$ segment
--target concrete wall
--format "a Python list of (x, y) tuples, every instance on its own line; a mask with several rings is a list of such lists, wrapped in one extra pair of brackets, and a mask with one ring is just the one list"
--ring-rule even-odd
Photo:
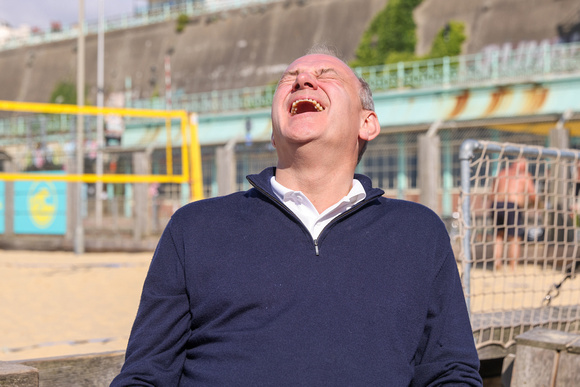
[[(164, 56), (171, 51), (173, 89), (184, 89), (187, 93), (265, 85), (277, 81), (281, 73), (290, 62), (316, 43), (323, 43), (335, 47), (348, 60), (352, 59), (363, 32), (376, 13), (386, 5), (387, 0), (288, 0), (275, 3), (193, 18), (182, 33), (177, 33), (175, 21), (107, 33), (105, 39), (105, 92), (124, 91), (126, 77), (131, 78), (133, 88), (141, 98), (150, 97), (157, 89), (158, 95), (164, 95)], [(57, 82), (66, 80), (76, 82), (76, 39), (0, 52), (0, 99), (37, 102), (47, 102)], [(96, 101), (96, 84), (97, 36), (91, 35), (86, 38), (86, 82), (89, 87), (88, 104)], [(156, 87), (150, 84), (151, 78), (155, 79)]]
[[(126, 80), (129, 76), (137, 98), (147, 98), (154, 94), (164, 96), (164, 56), (171, 51), (173, 88), (182, 89), (187, 93), (265, 85), (276, 82), (285, 67), (315, 43), (325, 43), (335, 47), (348, 60), (353, 59), (360, 38), (374, 16), (387, 5), (388, 0), (284, 0), (280, 2), (192, 18), (182, 33), (177, 33), (175, 21), (107, 33), (105, 43), (105, 92), (124, 91)], [(580, 5), (577, 0), (424, 0), (415, 11), (418, 39), (417, 52), (422, 54), (428, 51), (434, 36), (450, 19), (466, 22), (467, 39), (464, 52), (469, 53), (477, 52), (487, 45), (557, 37), (557, 25), (564, 22), (580, 21)], [(0, 99), (37, 102), (47, 102), (58, 81), (76, 82), (76, 39), (0, 52)], [(89, 92), (87, 102), (95, 104), (96, 99), (97, 35), (89, 35), (86, 40), (86, 82)]]
[(424, 0), (414, 12), (415, 19), (417, 26), (417, 37), (418, 41), (416, 52), (421, 55), (429, 52), (431, 44), (436, 33), (444, 27), (447, 22), (451, 20), (465, 22), (467, 39), (464, 45), (464, 53), (474, 53), (489, 45), (510, 42), (514, 44), (523, 41), (540, 41), (544, 39), (554, 39), (558, 37), (557, 24), (580, 22), (580, 3), (576, 0), (433, 0)]

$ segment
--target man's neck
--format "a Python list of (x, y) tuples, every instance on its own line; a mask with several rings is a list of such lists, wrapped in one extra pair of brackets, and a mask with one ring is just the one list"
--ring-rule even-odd
[(352, 182), (354, 174), (354, 168), (341, 168), (340, 163), (326, 166), (319, 161), (311, 163), (299, 162), (295, 160), (289, 167), (279, 162), (276, 172), (276, 181), (288, 188), (297, 191), (301, 191), (311, 202), (319, 213), (323, 212), (328, 208), (346, 196), (352, 187)]

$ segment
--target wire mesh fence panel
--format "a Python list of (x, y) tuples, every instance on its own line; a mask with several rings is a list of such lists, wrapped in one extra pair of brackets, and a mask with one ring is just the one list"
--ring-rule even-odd
[(498, 345), (506, 348), (513, 344), (517, 335), (537, 326), (575, 332), (580, 331), (580, 255), (578, 243), (580, 239), (579, 170), (580, 151), (564, 150), (530, 145), (471, 140), (463, 143), (460, 153), (462, 168), (460, 207), (462, 212), (459, 234), (463, 241), (461, 250), (458, 256), (477, 346)]

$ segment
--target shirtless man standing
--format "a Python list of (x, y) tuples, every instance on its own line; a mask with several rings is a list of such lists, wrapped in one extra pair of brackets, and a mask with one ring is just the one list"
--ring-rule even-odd
[(495, 268), (501, 268), (503, 259), (504, 245), (507, 236), (508, 250), (507, 254), (510, 262), (510, 267), (514, 270), (521, 253), (521, 243), (525, 234), (524, 221), (524, 210), (533, 204), (536, 199), (535, 187), (533, 179), (531, 175), (527, 170), (527, 161), (522, 158), (516, 160), (506, 169), (501, 170), (495, 180), (493, 200), (495, 213), (495, 221), (497, 228), (494, 250)]

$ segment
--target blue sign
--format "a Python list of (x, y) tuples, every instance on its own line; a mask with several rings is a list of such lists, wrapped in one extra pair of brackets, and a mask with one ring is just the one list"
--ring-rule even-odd
[(14, 204), (15, 208), (14, 225), (14, 234), (45, 234), (62, 235), (66, 233), (67, 198), (67, 184), (63, 182), (37, 181), (16, 181), (14, 184)]
[(0, 234), (6, 233), (5, 232), (5, 185), (3, 181), (0, 181)]

